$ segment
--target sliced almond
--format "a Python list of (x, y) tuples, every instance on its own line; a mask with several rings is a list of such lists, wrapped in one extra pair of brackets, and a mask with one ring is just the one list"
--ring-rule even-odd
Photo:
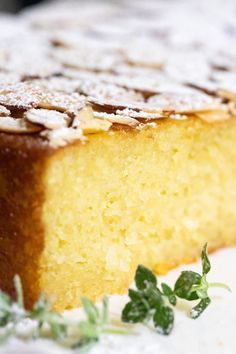
[(88, 97), (88, 102), (92, 104), (92, 105), (96, 110), (101, 111), (105, 111), (109, 113), (114, 113), (118, 110), (123, 110), (128, 109), (138, 111), (136, 112), (141, 111), (149, 113), (156, 113), (160, 114), (161, 110), (157, 110), (154, 106), (149, 105), (145, 102), (136, 101), (128, 100), (127, 101), (121, 100), (115, 99), (117, 100), (109, 99), (103, 99), (101, 98), (97, 99), (93, 97)]
[(83, 135), (82, 129), (66, 128), (59, 128), (61, 129), (50, 130), (46, 130), (41, 133), (41, 136), (46, 137), (49, 141), (49, 145), (54, 148), (62, 147), (68, 144), (68, 143), (72, 143), (78, 140), (84, 142), (86, 139)]
[(166, 54), (164, 48), (156, 43), (154, 47), (152, 41), (144, 41), (136, 39), (133, 43), (129, 43), (128, 47), (124, 50), (123, 54), (125, 59), (129, 65), (136, 66), (144, 68), (151, 68), (158, 69), (162, 68), (166, 60)]
[(120, 115), (112, 113), (100, 112), (94, 112), (94, 116), (97, 118), (106, 120), (109, 122), (114, 123), (131, 126), (131, 127), (135, 127), (139, 125), (139, 121), (135, 119), (128, 116)]
[(41, 130), (41, 127), (38, 126), (30, 123), (26, 120), (23, 118), (16, 119), (11, 117), (1, 117), (0, 120), (0, 131), (6, 132), (9, 133), (32, 133), (37, 132)]
[(57, 129), (67, 127), (69, 123), (70, 119), (68, 115), (64, 113), (58, 112), (54, 110), (40, 109), (31, 109), (24, 114), (25, 117), (29, 122), (39, 124), (44, 126), (45, 128), (50, 129)]
[(2, 85), (0, 91), (0, 104), (1, 104), (12, 109), (21, 109), (26, 110), (37, 106), (38, 101), (40, 98), (40, 92), (37, 87), (34, 87), (33, 84), (27, 83), (18, 83), (16, 84), (12, 84)]
[(219, 96), (227, 100), (229, 100), (235, 102), (236, 102), (236, 90), (235, 92), (224, 89), (219, 89), (217, 92), (218, 96)]
[(87, 134), (96, 133), (100, 131), (108, 131), (112, 125), (112, 123), (108, 121), (95, 118), (94, 115), (93, 111), (91, 107), (87, 106), (79, 112), (76, 116), (73, 121), (72, 127), (78, 128), (78, 127), (82, 128), (84, 134)]
[(72, 113), (78, 112), (80, 109), (84, 107), (85, 103), (85, 98), (77, 93), (64, 93), (56, 91), (52, 91), (54, 92), (46, 92), (43, 94), (41, 99), (38, 104), (38, 107), (47, 109), (52, 110), (57, 110), (61, 112), (65, 112)]
[(219, 109), (224, 109), (224, 106), (222, 105), (220, 100), (212, 97), (203, 93), (198, 92), (194, 93), (184, 93), (166, 92), (158, 95), (152, 96), (147, 102), (156, 109), (160, 111), (169, 111), (175, 113), (188, 113), (190, 114), (196, 112), (203, 111), (207, 111)]
[(163, 114), (159, 113), (160, 112), (155, 113), (151, 113), (147, 112), (140, 110), (142, 111), (137, 111), (130, 109), (127, 108), (123, 110), (117, 110), (116, 113), (117, 115), (126, 116), (137, 119), (158, 119), (163, 118)]

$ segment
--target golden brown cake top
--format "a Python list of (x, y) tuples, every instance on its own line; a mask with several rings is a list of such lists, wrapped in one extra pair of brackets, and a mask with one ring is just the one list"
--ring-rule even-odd
[(219, 0), (199, 1), (148, 1), (130, 0), (117, 3), (109, 2), (83, 2), (77, 1), (53, 2), (17, 16), (0, 16), (0, 131), (10, 134), (31, 134), (41, 137), (53, 147), (63, 146), (76, 140), (86, 140), (86, 135), (102, 131), (108, 131), (116, 124), (129, 126), (141, 130), (144, 126), (158, 124), (158, 119), (186, 119), (192, 115), (210, 122), (228, 119), (235, 116), (236, 88), (236, 51), (235, 47), (236, 27), (234, 16), (236, 5), (234, 0), (228, 0), (222, 13), (215, 4)]

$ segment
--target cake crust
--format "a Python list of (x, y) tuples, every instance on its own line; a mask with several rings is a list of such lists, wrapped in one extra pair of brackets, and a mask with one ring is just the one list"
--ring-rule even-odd
[(42, 184), (42, 175), (45, 161), (51, 153), (50, 148), (38, 137), (18, 135), (17, 137), (12, 135), (1, 133), (0, 136), (0, 236), (0, 270), (1, 288), (12, 294), (14, 292), (12, 279), (16, 273), (20, 275), (27, 295), (26, 300), (27, 306), (31, 306), (36, 299), (40, 291), (39, 284), (38, 264), (40, 256), (44, 246), (43, 227), (41, 220), (41, 210), (44, 197), (44, 190)]

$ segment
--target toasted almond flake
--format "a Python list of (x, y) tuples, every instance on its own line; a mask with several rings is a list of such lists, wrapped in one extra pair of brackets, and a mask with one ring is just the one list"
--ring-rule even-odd
[(30, 123), (26, 120), (23, 118), (16, 119), (11, 117), (1, 117), (0, 120), (0, 131), (1, 131), (9, 133), (30, 133), (37, 132), (41, 130), (41, 127), (38, 126)]
[(148, 101), (148, 103), (155, 107), (157, 110), (164, 111), (169, 111), (175, 113), (188, 113), (190, 114), (194, 112), (220, 109), (220, 108), (224, 109), (224, 107), (219, 99), (212, 98), (212, 97), (200, 92), (192, 93), (183, 93), (165, 92), (167, 93), (162, 93), (158, 95), (152, 96)]
[(24, 114), (25, 117), (29, 122), (39, 124), (44, 126), (45, 128), (50, 129), (57, 129), (65, 127), (67, 127), (69, 123), (70, 119), (68, 115), (67, 114), (58, 112), (54, 110), (40, 109), (31, 109)]
[(17, 83), (15, 84), (11, 84), (1, 85), (0, 90), (0, 104), (4, 105), (13, 109), (21, 109), (25, 110), (36, 107), (40, 98), (40, 92), (37, 87), (33, 85), (30, 83)]
[(126, 116), (118, 115), (113, 113), (99, 112), (95, 112), (94, 110), (94, 116), (97, 118), (106, 120), (112, 123), (115, 123), (135, 127), (139, 125), (139, 121), (135, 119), (128, 116)]
[(5, 107), (1, 105), (0, 106), (0, 117), (5, 116), (9, 116), (11, 114), (9, 110)]
[(42, 96), (42, 97), (38, 104), (38, 107), (47, 109), (56, 110), (63, 112), (74, 113), (78, 111), (82, 108), (83, 108), (85, 104), (85, 100), (83, 96), (82, 96), (77, 93), (69, 93), (54, 91), (50, 92), (49, 90), (49, 92), (45, 92)]
[(236, 90), (235, 88), (235, 92), (224, 89), (219, 89), (217, 92), (218, 96), (222, 97), (223, 98), (231, 101), (236, 102)]
[(152, 41), (146, 41), (136, 39), (133, 46), (131, 42), (124, 51), (124, 56), (128, 64), (130, 65), (147, 68), (151, 68), (158, 69), (162, 68), (166, 60), (166, 54), (163, 47), (159, 46), (157, 42), (154, 47)]
[(91, 48), (85, 46), (81, 43), (80, 47), (77, 50), (73, 49), (67, 49), (61, 48), (54, 50), (53, 55), (57, 62), (58, 62), (69, 68), (78, 69), (85, 69), (85, 70), (98, 72), (99, 71), (108, 71), (110, 70), (119, 63), (119, 56), (111, 51), (104, 52), (104, 50), (100, 50), (99, 47), (94, 47), (91, 52)]
[(99, 99), (92, 97), (88, 97), (88, 102), (92, 104), (94, 106), (99, 108), (99, 112), (101, 110), (108, 111), (114, 113), (118, 110), (122, 110), (128, 109), (139, 112), (137, 111), (142, 111), (148, 113), (152, 113), (161, 114), (161, 109), (157, 110), (154, 106), (150, 105), (149, 106), (146, 102), (134, 101), (126, 101), (115, 99), (117, 100), (111, 99), (107, 99), (99, 98)]
[(75, 129), (71, 127), (72, 128), (63, 128), (52, 130), (46, 130), (42, 132), (41, 131), (41, 136), (46, 137), (49, 141), (49, 145), (54, 148), (66, 146), (68, 143), (72, 143), (78, 140), (84, 142), (86, 139), (83, 134), (82, 129)]
[(143, 96), (139, 93), (131, 89), (125, 88), (120, 86), (115, 83), (112, 83), (104, 81), (103, 77), (97, 76), (91, 78), (88, 74), (86, 78), (82, 76), (80, 85), (78, 87), (78, 91), (86, 96), (91, 97), (91, 99), (98, 99), (112, 101), (116, 101), (118, 97), (120, 101), (135, 102), (144, 102)]
[(88, 134), (95, 133), (101, 131), (108, 131), (112, 125), (112, 123), (108, 121), (95, 118), (94, 115), (92, 108), (88, 106), (78, 112), (73, 121), (72, 126), (72, 127), (77, 128), (81, 128), (84, 134)]
[(140, 110), (142, 111), (136, 111), (132, 109), (127, 108), (122, 110), (117, 110), (116, 113), (117, 115), (126, 116), (137, 119), (158, 119), (163, 118), (163, 114), (159, 113), (160, 112), (155, 113), (151, 113), (147, 112)]

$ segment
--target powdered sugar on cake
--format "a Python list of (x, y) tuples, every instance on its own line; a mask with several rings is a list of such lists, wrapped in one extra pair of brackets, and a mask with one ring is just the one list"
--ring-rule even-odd
[[(158, 124), (158, 119), (171, 119), (182, 120), (191, 117), (203, 119), (209, 123), (232, 118), (235, 114), (236, 91), (235, 78), (236, 68), (235, 64), (236, 54), (235, 46), (236, 28), (234, 17), (236, 6), (233, 0), (228, 0), (222, 12), (217, 5), (219, 0), (201, 1), (150, 1), (146, 4), (138, 0), (117, 3), (83, 2), (68, 1), (59, 3), (51, 3), (16, 16), (1, 16), (0, 30), (0, 131), (18, 134), (31, 133), (39, 135), (53, 147), (63, 146), (76, 140), (84, 140), (84, 136), (94, 132), (107, 131), (117, 124), (126, 125), (134, 129), (144, 129), (154, 122)], [(84, 114), (84, 107), (90, 108), (90, 115)], [(64, 134), (66, 139), (53, 139)], [(80, 125), (81, 132), (73, 131)]]

